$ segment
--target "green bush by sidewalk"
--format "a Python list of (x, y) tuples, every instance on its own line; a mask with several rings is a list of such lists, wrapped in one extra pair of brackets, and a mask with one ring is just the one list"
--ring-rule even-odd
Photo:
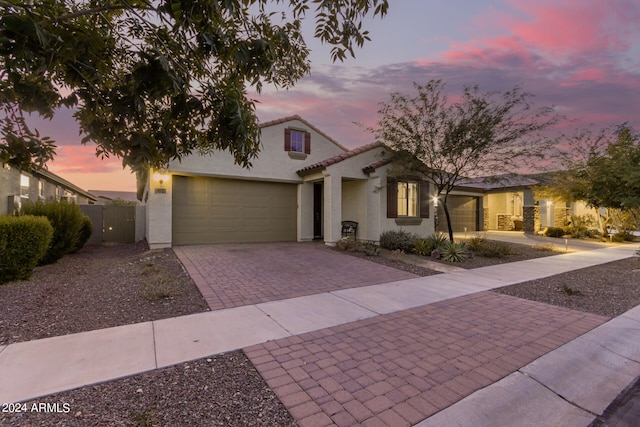
[(47, 252), (40, 262), (40, 265), (53, 263), (67, 254), (76, 251), (84, 221), (84, 215), (79, 207), (74, 203), (69, 203), (64, 200), (60, 201), (50, 200), (45, 202), (41, 201), (25, 203), (22, 208), (21, 213), (28, 215), (43, 216), (47, 217), (54, 230), (52, 241)]
[(0, 220), (0, 284), (10, 281), (29, 279), (35, 267), (46, 253), (53, 236), (53, 228), (46, 217), (1, 215)]

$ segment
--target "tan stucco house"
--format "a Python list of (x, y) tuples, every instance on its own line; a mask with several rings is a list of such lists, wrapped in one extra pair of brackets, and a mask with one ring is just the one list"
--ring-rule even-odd
[(433, 194), (428, 183), (418, 180), (395, 180), (388, 177), (391, 166), (388, 151), (382, 144), (375, 143), (349, 150), (299, 116), (291, 116), (262, 124), (262, 150), (250, 170), (235, 165), (230, 153), (220, 152), (209, 155), (194, 155), (170, 163), (166, 171), (152, 171), (149, 175), (147, 207), (147, 238), (151, 249), (179, 245), (249, 242), (299, 241), (322, 240), (331, 246), (342, 238), (342, 221), (349, 220), (358, 222), (357, 239), (378, 241), (383, 231), (403, 228), (422, 236), (430, 235), (435, 230)]

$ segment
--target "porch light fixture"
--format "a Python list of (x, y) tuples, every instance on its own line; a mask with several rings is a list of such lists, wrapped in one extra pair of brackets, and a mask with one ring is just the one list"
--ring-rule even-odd
[(436, 196), (434, 196), (432, 200), (433, 200), (434, 206), (435, 207), (439, 206), (438, 205), (438, 197)]
[(169, 179), (169, 175), (164, 171), (155, 171), (152, 177), (154, 181), (158, 182), (158, 183), (161, 188), (166, 181), (167, 183)]

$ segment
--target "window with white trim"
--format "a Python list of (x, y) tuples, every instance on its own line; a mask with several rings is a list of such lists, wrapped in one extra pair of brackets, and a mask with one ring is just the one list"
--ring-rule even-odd
[(30, 183), (30, 177), (27, 175), (21, 174), (20, 177), (20, 197), (24, 199), (28, 199), (29, 197)]

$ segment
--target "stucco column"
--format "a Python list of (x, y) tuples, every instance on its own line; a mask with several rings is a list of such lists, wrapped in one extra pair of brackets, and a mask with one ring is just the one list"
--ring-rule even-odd
[(533, 234), (537, 232), (539, 228), (539, 207), (535, 205), (534, 193), (532, 189), (526, 188), (523, 192), (523, 231), (527, 234)]
[(327, 245), (335, 245), (341, 238), (342, 204), (342, 176), (332, 175), (324, 173), (324, 240)]
[(172, 243), (172, 182), (171, 175), (167, 174), (162, 177), (162, 183), (150, 172), (149, 195), (146, 204), (146, 236), (150, 249), (155, 249), (171, 247)]

